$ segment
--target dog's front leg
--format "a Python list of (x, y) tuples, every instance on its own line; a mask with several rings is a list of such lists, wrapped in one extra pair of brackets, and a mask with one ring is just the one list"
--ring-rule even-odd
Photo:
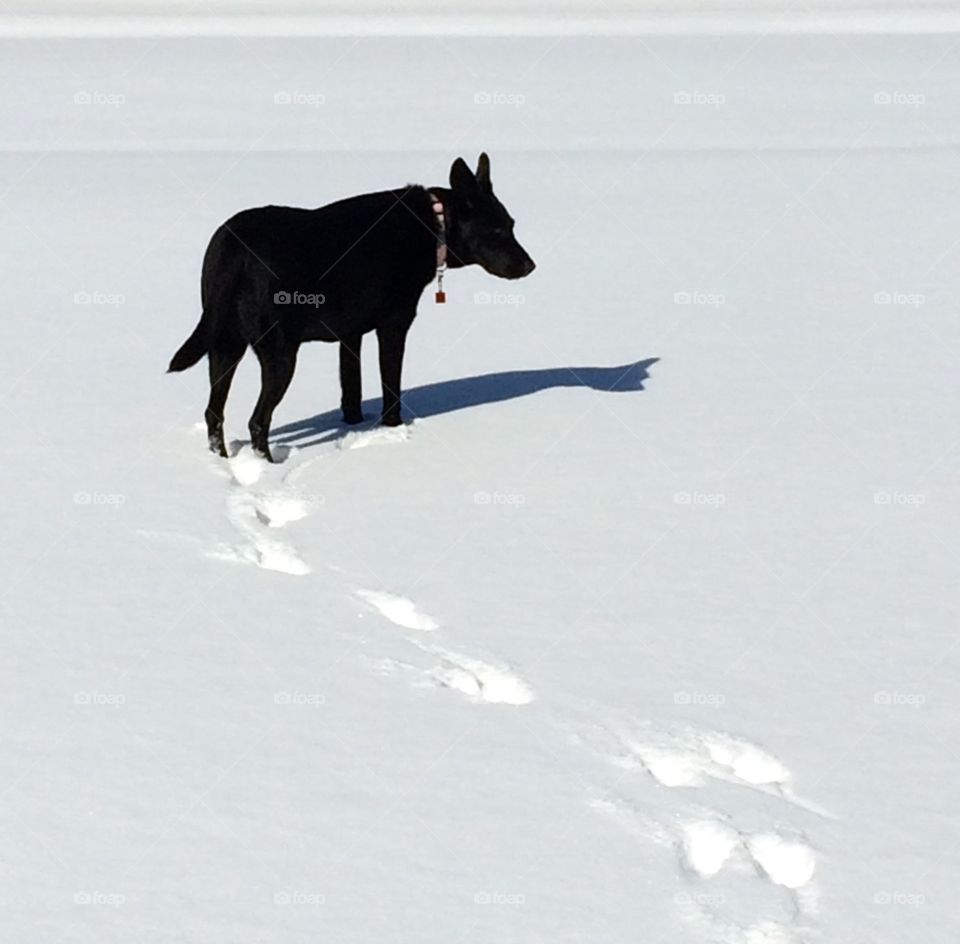
[(379, 351), (379, 362), (383, 397), (381, 423), (386, 426), (398, 426), (402, 424), (401, 405), (401, 383), (402, 365), (406, 336), (410, 323), (409, 319), (388, 322), (377, 328)]
[(361, 352), (362, 334), (343, 338), (340, 343), (339, 359), (341, 392), (341, 406), (343, 421), (351, 425), (361, 423), (364, 418), (362, 412), (362, 385), (360, 351)]

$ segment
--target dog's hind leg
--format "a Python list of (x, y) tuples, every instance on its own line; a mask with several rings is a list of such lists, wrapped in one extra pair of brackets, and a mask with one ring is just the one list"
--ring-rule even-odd
[(362, 340), (362, 334), (341, 339), (339, 354), (339, 363), (341, 390), (341, 409), (344, 422), (351, 425), (361, 423), (364, 419), (361, 408), (362, 396), (362, 384), (360, 355)]
[(254, 349), (261, 365), (261, 391), (249, 423), (252, 449), (269, 461), (273, 461), (268, 444), (269, 431), (273, 413), (288, 388), (296, 366), (297, 345), (271, 339), (270, 343), (255, 345)]
[(224, 407), (236, 369), (244, 353), (246, 345), (241, 342), (223, 348), (219, 347), (208, 352), (210, 387), (210, 395), (205, 414), (210, 449), (224, 458), (228, 455), (224, 440), (223, 426), (224, 418)]

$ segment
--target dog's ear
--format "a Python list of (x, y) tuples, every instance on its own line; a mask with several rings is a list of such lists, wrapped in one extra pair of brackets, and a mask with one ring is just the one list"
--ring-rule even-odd
[(490, 159), (484, 151), (479, 157), (476, 173), (476, 181), (480, 188), (488, 192), (492, 192), (492, 186), (490, 176)]
[(467, 198), (474, 196), (477, 190), (477, 181), (473, 173), (462, 158), (457, 158), (451, 166), (450, 175), (450, 184), (452, 189), (456, 192)]

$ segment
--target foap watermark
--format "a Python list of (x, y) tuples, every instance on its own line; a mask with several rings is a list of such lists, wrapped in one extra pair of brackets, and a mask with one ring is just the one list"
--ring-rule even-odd
[(524, 905), (526, 901), (525, 895), (512, 893), (498, 892), (491, 892), (481, 891), (474, 894), (474, 903), (478, 905), (504, 905), (514, 907), (519, 907)]
[(910, 506), (917, 507), (926, 504), (926, 495), (923, 493), (918, 493), (882, 490), (874, 493), (873, 498), (874, 504), (884, 506)]
[(78, 291), (73, 295), (73, 300), (75, 305), (91, 306), (119, 307), (125, 303), (125, 296), (120, 293), (114, 293), (99, 291)]
[(725, 304), (725, 295), (719, 293), (715, 293), (700, 291), (680, 291), (674, 293), (673, 298), (674, 303), (678, 305), (691, 306), (698, 306), (718, 308)]
[(117, 510), (126, 503), (127, 499), (125, 495), (121, 493), (112, 493), (93, 491), (79, 491), (73, 494), (73, 504), (80, 506), (91, 506), (111, 508)]
[(717, 92), (707, 92), (696, 90), (691, 91), (687, 90), (679, 90), (674, 92), (673, 99), (675, 105), (685, 105), (708, 106), (713, 107), (718, 109), (726, 103), (726, 97), (723, 93)]
[(121, 693), (110, 693), (95, 691), (79, 691), (74, 693), (73, 700), (74, 704), (80, 706), (100, 706), (118, 708), (126, 703), (126, 696)]
[(283, 890), (275, 893), (273, 897), (273, 904), (281, 906), (303, 906), (319, 908), (325, 904), (326, 899), (324, 894), (299, 890)]
[(326, 703), (325, 696), (319, 693), (313, 692), (287, 691), (279, 691), (274, 693), (273, 699), (275, 705), (306, 707), (311, 707), (318, 708)]
[(282, 90), (274, 93), (274, 105), (310, 107), (318, 108), (326, 103), (326, 96), (322, 93), (314, 91), (288, 90)]
[(722, 493), (708, 493), (697, 491), (681, 491), (675, 493), (673, 497), (674, 503), (678, 505), (700, 507), (711, 507), (716, 508), (721, 507), (726, 504), (726, 496)]
[(119, 93), (108, 93), (97, 91), (77, 91), (72, 98), (75, 105), (88, 106), (102, 106), (118, 108), (126, 103), (126, 95)]
[(473, 494), (473, 503), (482, 506), (499, 506), (518, 507), (526, 503), (526, 497), (524, 494), (515, 492), (487, 491), (479, 491)]
[(873, 300), (875, 305), (909, 307), (918, 308), (925, 304), (926, 298), (924, 294), (920, 293), (908, 293), (896, 291), (880, 291), (873, 294)]
[(726, 703), (726, 699), (725, 695), (718, 693), (714, 693), (694, 691), (676, 691), (673, 696), (674, 704), (682, 706), (698, 706), (714, 708), (720, 708)]
[(918, 93), (895, 90), (896, 91), (878, 91), (874, 93), (873, 99), (874, 105), (885, 106), (901, 106), (917, 108), (923, 106), (926, 102), (926, 95)]
[(474, 303), (478, 305), (494, 305), (518, 307), (525, 303), (525, 295), (518, 293), (508, 293), (497, 291), (483, 291), (474, 293)]
[(726, 901), (725, 895), (719, 892), (678, 892), (673, 897), (673, 902), (679, 906), (690, 905), (707, 907), (723, 905)]
[(516, 92), (490, 91), (476, 91), (473, 97), (474, 105), (493, 106), (501, 106), (520, 107), (525, 103), (526, 98), (523, 94)]
[(921, 893), (891, 890), (876, 892), (873, 897), (874, 904), (886, 906), (889, 905), (897, 905), (911, 907), (918, 907), (926, 904), (926, 896)]
[(321, 293), (307, 293), (299, 291), (279, 291), (274, 294), (273, 299), (275, 305), (289, 306), (294, 305), (300, 306), (305, 305), (317, 308), (325, 304), (325, 295)]
[(919, 693), (911, 693), (885, 690), (876, 692), (873, 697), (874, 704), (880, 706), (905, 707), (918, 708), (922, 706), (926, 703), (926, 695)]
[(73, 904), (86, 906), (88, 905), (114, 907), (120, 907), (126, 903), (126, 896), (119, 893), (108, 893), (97, 891), (80, 891), (73, 894)]

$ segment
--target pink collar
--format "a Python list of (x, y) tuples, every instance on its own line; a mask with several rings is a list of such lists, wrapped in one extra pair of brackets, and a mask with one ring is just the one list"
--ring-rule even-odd
[(447, 266), (446, 262), (447, 258), (446, 223), (443, 203), (436, 195), (431, 192), (432, 208), (437, 225), (438, 240), (436, 250), (437, 288), (435, 299), (437, 303), (445, 303), (446, 297), (443, 288), (443, 277)]
[(429, 193), (432, 200), (432, 208), (438, 228), (438, 240), (436, 253), (437, 265), (438, 270), (446, 266), (447, 251), (446, 234), (446, 226), (443, 202), (434, 194)]

